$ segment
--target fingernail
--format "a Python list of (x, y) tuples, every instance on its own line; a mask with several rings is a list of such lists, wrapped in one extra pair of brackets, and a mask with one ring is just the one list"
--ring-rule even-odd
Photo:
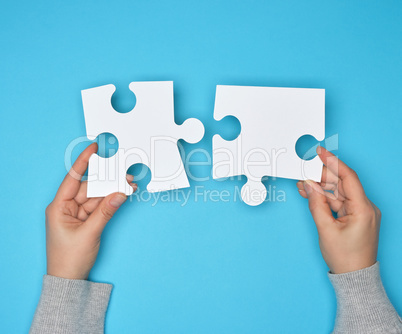
[(130, 174), (127, 174), (126, 179), (127, 177), (128, 182), (130, 182), (130, 183), (134, 180), (134, 176)]
[(115, 195), (110, 201), (110, 205), (116, 208), (119, 208), (126, 200), (126, 196), (125, 196), (121, 194), (117, 194), (119, 195)]
[(305, 181), (304, 184), (304, 188), (307, 194), (309, 195), (313, 190), (312, 186), (309, 183), (309, 181)]
[(322, 150), (322, 147), (320, 146), (318, 146), (316, 150), (317, 154), (321, 154)]

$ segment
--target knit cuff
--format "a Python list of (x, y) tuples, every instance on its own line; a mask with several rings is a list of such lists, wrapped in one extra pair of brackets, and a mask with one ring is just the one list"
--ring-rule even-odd
[(337, 314), (333, 333), (340, 334), (352, 333), (356, 334), (379, 333), (402, 333), (402, 323), (397, 313), (388, 298), (382, 284), (378, 261), (373, 266), (357, 271), (341, 274), (328, 274), (330, 280), (334, 288), (337, 301)]
[(89, 332), (94, 333), (103, 333), (105, 316), (112, 288), (111, 284), (95, 283), (84, 280), (76, 280), (66, 279), (49, 275), (45, 275), (43, 279), (43, 284), (41, 297), (35, 314), (30, 333), (54, 333), (56, 334)]

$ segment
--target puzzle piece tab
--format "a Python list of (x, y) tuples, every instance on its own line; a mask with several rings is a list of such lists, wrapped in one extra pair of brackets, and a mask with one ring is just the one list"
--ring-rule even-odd
[(190, 143), (195, 143), (201, 140), (204, 134), (204, 127), (198, 119), (188, 119), (181, 125), (177, 125), (174, 121), (173, 82), (169, 81), (161, 82), (131, 82), (129, 88), (136, 96), (136, 105), (130, 112), (122, 114), (114, 110), (111, 103), (111, 99), (116, 87), (111, 84), (94, 88), (83, 90), (82, 97), (87, 136), (90, 140), (94, 140), (100, 133), (109, 132), (116, 136), (119, 142), (119, 148), (116, 154), (109, 158), (103, 158), (94, 153), (89, 159), (87, 197), (99, 197), (106, 196), (114, 192), (121, 192), (131, 196), (133, 191), (126, 181), (126, 174), (129, 167), (137, 163), (142, 163), (148, 166), (151, 172), (151, 180), (147, 187), (148, 192), (155, 192), (188, 187), (189, 183), (180, 155), (177, 145), (177, 140), (182, 139)]
[(217, 134), (213, 138), (213, 179), (242, 175), (246, 175), (248, 179), (241, 192), (242, 198), (246, 203), (253, 206), (261, 204), (266, 196), (266, 190), (261, 181), (263, 176), (268, 176), (304, 180), (308, 179), (320, 181), (323, 165), (318, 156), (308, 161), (299, 158), (295, 149), (296, 142), (303, 135), (311, 135), (319, 141), (323, 140), (325, 136), (325, 89), (278, 88), (268, 87), (231, 86), (217, 85), (214, 118), (218, 121), (229, 115), (236, 117), (241, 125), (241, 133), (234, 141), (227, 141)]

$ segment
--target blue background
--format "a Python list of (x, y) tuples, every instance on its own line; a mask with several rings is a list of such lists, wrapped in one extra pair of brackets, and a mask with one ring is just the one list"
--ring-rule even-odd
[[(193, 148), (211, 149), (211, 136), (221, 130), (213, 118), (215, 85), (223, 84), (326, 88), (326, 135), (339, 134), (339, 156), (358, 172), (368, 195), (383, 212), (379, 257), (385, 286), (397, 310), (402, 314), (402, 257), (400, 205), (402, 62), (402, 1), (252, 1), (188, 0), (184, 1), (13, 1), (3, 2), (0, 9), (0, 126), (1, 142), (0, 309), (2, 333), (27, 333), (40, 294), (42, 275), (46, 272), (44, 211), (65, 175), (64, 151), (73, 139), (85, 135), (80, 90), (109, 83), (117, 85), (121, 110), (130, 109), (133, 100), (128, 89), (130, 81), (153, 80), (174, 80), (176, 120), (179, 124), (189, 117), (198, 117), (207, 127), (206, 137), (196, 145), (185, 144), (186, 153)], [(91, 275), (91, 280), (114, 283), (114, 287), (106, 321), (106, 332), (115, 333), (329, 333), (333, 325), (336, 305), (333, 292), (327, 278), (327, 268), (320, 254), (315, 226), (304, 199), (299, 196), (294, 181), (278, 179), (267, 183), (286, 192), (286, 202), (271, 201), (255, 208), (240, 202), (191, 201), (182, 207), (180, 202), (158, 203), (133, 201), (125, 204), (105, 230), (100, 255)], [(242, 179), (233, 181), (192, 182), (190, 186), (232, 191), (246, 181)], [(209, 175), (210, 166), (191, 169), (197, 176)], [(83, 144), (74, 151), (75, 158), (83, 148)]]

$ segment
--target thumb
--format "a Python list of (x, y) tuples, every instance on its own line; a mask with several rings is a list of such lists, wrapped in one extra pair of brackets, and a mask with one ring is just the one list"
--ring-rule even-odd
[(127, 197), (122, 193), (114, 193), (109, 195), (102, 200), (98, 206), (86, 221), (85, 225), (94, 232), (100, 236), (102, 234), (103, 230), (108, 222), (123, 203), (126, 201)]
[(334, 220), (332, 213), (323, 190), (316, 182), (310, 180), (304, 181), (304, 188), (306, 192), (308, 199), (309, 204), (309, 208), (318, 230), (319, 230), (326, 226), (330, 225)]

